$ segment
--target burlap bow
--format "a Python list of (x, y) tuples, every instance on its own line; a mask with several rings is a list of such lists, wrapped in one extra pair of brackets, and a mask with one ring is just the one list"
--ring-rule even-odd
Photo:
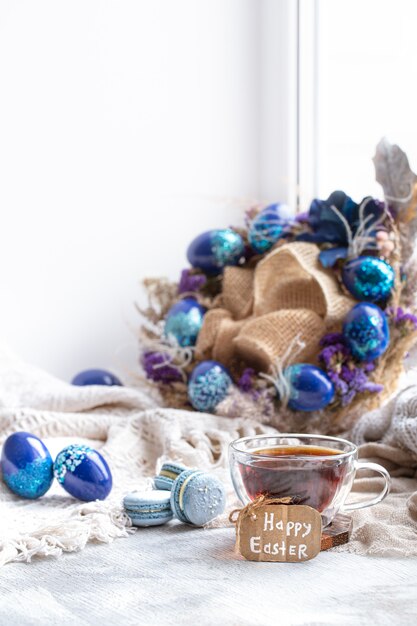
[[(214, 308), (207, 313), (197, 341), (196, 354), (198, 359), (216, 359), (234, 371), (251, 365), (265, 372), (281, 357), (297, 337), (305, 344), (305, 348), (295, 356), (298, 362), (306, 361), (313, 362), (319, 350), (319, 339), (328, 331), (340, 328), (342, 320), (355, 302), (351, 297), (342, 294), (333, 272), (322, 267), (318, 260), (320, 250), (314, 243), (294, 242), (277, 247), (252, 269), (233, 267), (227, 267), (224, 272), (221, 308)], [(292, 362), (291, 355), (287, 363)]]

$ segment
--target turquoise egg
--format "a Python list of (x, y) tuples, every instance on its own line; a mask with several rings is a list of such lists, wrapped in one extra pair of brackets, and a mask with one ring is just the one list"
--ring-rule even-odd
[(333, 400), (334, 394), (334, 387), (332, 382), (323, 370), (311, 364), (295, 364), (288, 367), (284, 370), (284, 375), (290, 385), (290, 397), (287, 406), (293, 410), (307, 412), (320, 410), (324, 408)]
[(345, 286), (352, 295), (357, 299), (361, 301), (379, 302), (384, 301), (389, 297), (394, 286), (395, 278), (395, 273), (392, 267), (385, 261), (375, 257), (367, 256), (362, 256), (347, 262), (344, 266), (342, 272), (342, 279)]
[(10, 490), (17, 495), (24, 498), (35, 499), (45, 494), (49, 489), (53, 480), (53, 462), (50, 454), (44, 443), (33, 434), (24, 431), (20, 431), (10, 435), (3, 444), (0, 463), (3, 479)]
[(189, 297), (181, 300), (171, 307), (166, 317), (164, 331), (164, 335), (168, 337), (170, 335), (174, 336), (180, 346), (184, 347), (189, 346), (194, 346), (196, 342), (198, 334), (201, 328), (206, 308), (199, 304), (195, 298)]
[(377, 305), (363, 302), (354, 306), (346, 316), (343, 327), (343, 333), (354, 356), (361, 361), (371, 361), (377, 358), (385, 352), (388, 347), (390, 339), (389, 328), (386, 315)]
[(287, 205), (280, 203), (276, 203), (268, 206), (259, 213), (253, 220), (250, 226), (248, 234), (248, 239), (251, 246), (254, 251), (259, 254), (267, 252), (279, 239), (282, 235), (285, 227), (293, 216), (293, 212)]
[(232, 384), (232, 379), (227, 369), (221, 363), (212, 360), (208, 360), (202, 362), (195, 367), (191, 374), (188, 385), (188, 397), (193, 407), (199, 411), (206, 412), (212, 412), (216, 407), (227, 395)]
[(219, 229), (207, 231), (201, 234), (192, 241), (187, 250), (187, 258), (191, 265), (200, 269), (209, 274), (217, 274), (221, 272), (225, 266), (237, 264), (243, 255), (245, 247), (243, 239), (235, 230), (229, 229)]

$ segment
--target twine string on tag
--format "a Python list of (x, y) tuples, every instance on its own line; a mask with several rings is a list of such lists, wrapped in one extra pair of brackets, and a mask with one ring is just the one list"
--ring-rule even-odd
[(264, 495), (260, 495), (254, 500), (242, 508), (232, 510), (229, 515), (229, 521), (233, 524), (237, 523), (238, 519), (242, 520), (247, 517), (256, 518), (256, 512), (261, 506), (270, 505), (295, 505), (300, 503), (300, 497), (296, 496), (276, 497)]

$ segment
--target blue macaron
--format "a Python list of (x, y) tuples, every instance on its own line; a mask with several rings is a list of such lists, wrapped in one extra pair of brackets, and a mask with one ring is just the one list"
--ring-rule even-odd
[(173, 518), (173, 514), (170, 503), (170, 494), (165, 491), (160, 491), (154, 490), (150, 491), (133, 492), (128, 494), (124, 497), (123, 503), (125, 511), (130, 518), (134, 526), (144, 527), (160, 525), (164, 524)]
[(178, 463), (172, 462), (165, 462), (162, 466), (158, 475), (154, 477), (153, 481), (156, 489), (165, 490), (170, 491), (173, 485), (176, 478), (184, 471), (188, 468)]
[(197, 470), (189, 469), (181, 473), (174, 482), (171, 492), (171, 507), (174, 514), (180, 521), (197, 526), (202, 526), (219, 515), (224, 511), (226, 503), (226, 496), (223, 484), (213, 475)]

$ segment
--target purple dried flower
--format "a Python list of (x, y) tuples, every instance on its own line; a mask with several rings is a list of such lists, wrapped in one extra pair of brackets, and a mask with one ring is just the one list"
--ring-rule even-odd
[(205, 284), (207, 280), (206, 276), (202, 274), (192, 274), (190, 269), (182, 270), (180, 279), (178, 287), (178, 294), (198, 292)]
[(356, 371), (357, 368), (353, 368), (346, 366), (348, 365), (343, 365), (341, 368), (341, 375), (344, 381), (349, 384), (353, 382), (354, 381), (356, 376), (357, 376)]
[(246, 368), (243, 372), (237, 383), (238, 386), (241, 391), (246, 393), (254, 391), (255, 374), (255, 370), (251, 368)]
[(166, 384), (171, 382), (182, 381), (182, 376), (181, 371), (173, 365), (170, 365), (172, 358), (169, 354), (165, 353), (148, 351), (142, 354), (142, 362), (147, 378), (156, 382), (161, 382)]
[(372, 362), (364, 362), (362, 365), (362, 367), (363, 371), (367, 373), (375, 370), (375, 364)]
[(319, 355), (319, 359), (324, 367), (328, 376), (332, 381), (334, 385), (336, 393), (343, 407), (351, 403), (357, 394), (364, 392), (379, 393), (383, 388), (383, 386), (369, 381), (367, 374), (375, 369), (375, 365), (370, 362), (357, 364), (343, 335), (339, 333), (331, 333), (324, 336), (320, 342), (320, 344), (323, 348)]
[(351, 403), (354, 398), (356, 395), (356, 391), (352, 389), (353, 390), (348, 391), (346, 394), (341, 397), (341, 402), (342, 406), (346, 406)]
[(341, 344), (346, 345), (346, 341), (345, 336), (341, 333), (328, 333), (321, 338), (320, 342), (320, 346), (327, 346), (337, 344)]
[(417, 316), (409, 312), (405, 311), (401, 306), (396, 309), (390, 307), (387, 311), (391, 318), (394, 324), (399, 327), (411, 327), (412, 330), (417, 329)]
[(301, 212), (297, 214), (296, 213), (295, 220), (296, 222), (301, 223), (308, 223), (309, 221), (309, 212), (307, 211), (305, 212)]
[(381, 392), (384, 388), (382, 384), (374, 383), (370, 381), (369, 381), (363, 386), (362, 391), (367, 391), (373, 393), (377, 393)]

